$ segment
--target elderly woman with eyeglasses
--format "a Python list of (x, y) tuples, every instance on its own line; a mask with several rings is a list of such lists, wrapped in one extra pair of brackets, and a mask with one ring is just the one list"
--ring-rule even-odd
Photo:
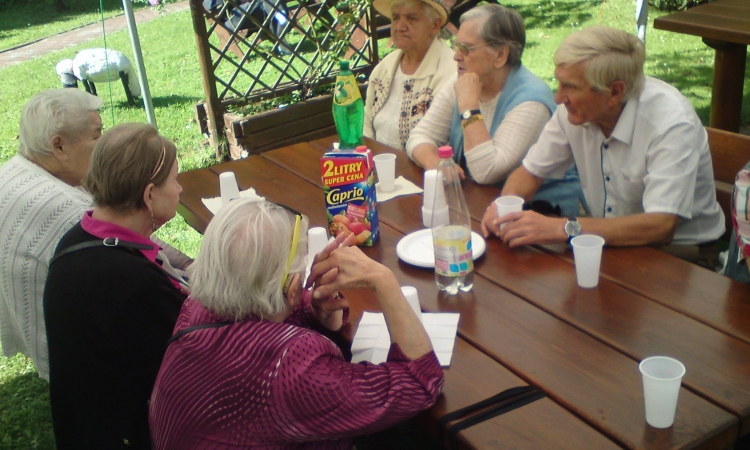
[[(347, 247), (351, 238), (342, 234), (317, 256), (307, 283), (303, 284), (306, 262), (308, 218), (277, 204), (239, 199), (223, 208), (208, 226), (197, 258), (191, 269), (192, 297), (185, 303), (166, 354), (151, 399), (150, 419), (154, 449), (307, 449), (351, 449), (353, 436), (383, 430), (432, 406), (443, 385), (443, 374), (424, 328), (404, 298), (393, 272), (366, 257), (357, 247)], [(337, 293), (339, 289), (369, 289), (375, 292), (389, 327), (392, 343), (387, 362), (380, 364), (345, 362), (340, 349), (327, 337), (340, 330), (346, 321), (347, 301)]]
[(187, 295), (187, 284), (149, 236), (175, 215), (181, 189), (177, 179), (176, 147), (148, 124), (122, 124), (112, 128), (99, 139), (93, 151), (88, 172), (82, 183), (93, 195), (94, 209), (84, 213), (82, 220), (63, 236), (51, 261), (43, 299), (49, 355), (50, 395), (54, 432), (58, 449), (151, 449), (148, 425), (148, 403), (160, 364), (183, 302)]
[(454, 80), (456, 68), (452, 51), (438, 36), (441, 29), (447, 22), (447, 13), (440, 0), (374, 0), (373, 5), (380, 13), (392, 20), (391, 34), (396, 50), (388, 55), (378, 64), (370, 75), (365, 106), (364, 135), (395, 148), (405, 150), (409, 134), (414, 127), (424, 116), (430, 106), (437, 91)]
[[(520, 165), (522, 159), (537, 139), (556, 107), (552, 92), (546, 84), (522, 65), (521, 59), (525, 44), (525, 28), (522, 17), (517, 11), (497, 4), (486, 4), (472, 9), (462, 15), (460, 28), (454, 43), (454, 57), (458, 66), (458, 77), (454, 84), (441, 90), (424, 118), (411, 133), (406, 149), (411, 159), (425, 169), (434, 169), (438, 162), (438, 147), (447, 144), (453, 147), (454, 159), (465, 172), (479, 184), (493, 184), (501, 187), (510, 173)], [(541, 188), (535, 199), (550, 200), (572, 214), (578, 214), (578, 202), (582, 195), (577, 174), (573, 168), (561, 181), (551, 181)]]

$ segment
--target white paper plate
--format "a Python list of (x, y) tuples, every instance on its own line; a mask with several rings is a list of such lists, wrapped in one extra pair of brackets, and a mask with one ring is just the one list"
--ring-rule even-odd
[[(398, 257), (405, 262), (419, 267), (428, 268), (434, 268), (434, 254), (433, 241), (431, 229), (423, 229), (404, 236), (399, 242), (396, 247)], [(472, 232), (472, 245), (473, 259), (476, 260), (483, 255), (486, 249), (485, 239), (476, 232)]]

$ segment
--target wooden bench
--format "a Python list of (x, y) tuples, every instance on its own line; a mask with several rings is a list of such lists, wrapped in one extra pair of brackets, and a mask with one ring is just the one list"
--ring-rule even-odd
[(717, 199), (725, 215), (726, 227), (726, 234), (722, 237), (728, 239), (733, 227), (732, 220), (732, 211), (731, 207), (732, 195), (736, 175), (750, 159), (750, 137), (706, 126), (713, 167)]

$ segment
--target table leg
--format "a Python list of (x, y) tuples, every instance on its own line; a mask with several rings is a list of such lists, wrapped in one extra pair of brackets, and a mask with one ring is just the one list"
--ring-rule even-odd
[(746, 45), (716, 41), (703, 38), (705, 44), (715, 49), (715, 64), (710, 115), (710, 126), (716, 128), (733, 132), (739, 132), (743, 95), (743, 90), (747, 49)]

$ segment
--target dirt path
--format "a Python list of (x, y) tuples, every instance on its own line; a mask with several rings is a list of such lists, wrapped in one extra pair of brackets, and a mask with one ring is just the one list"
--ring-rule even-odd
[[(77, 45), (101, 37), (102, 33), (102, 25), (100, 21), (71, 30), (47, 37), (35, 42), (0, 52), (0, 70), (11, 65), (34, 59), (49, 53)], [(109, 18), (104, 21), (106, 33), (109, 34), (127, 28), (125, 14)], [(152, 8), (147, 8), (134, 12), (136, 23), (141, 24), (159, 17), (161, 13)], [(184, 1), (177, 3), (171, 3), (164, 6), (163, 13), (167, 14), (185, 10), (189, 8), (189, 2)]]

